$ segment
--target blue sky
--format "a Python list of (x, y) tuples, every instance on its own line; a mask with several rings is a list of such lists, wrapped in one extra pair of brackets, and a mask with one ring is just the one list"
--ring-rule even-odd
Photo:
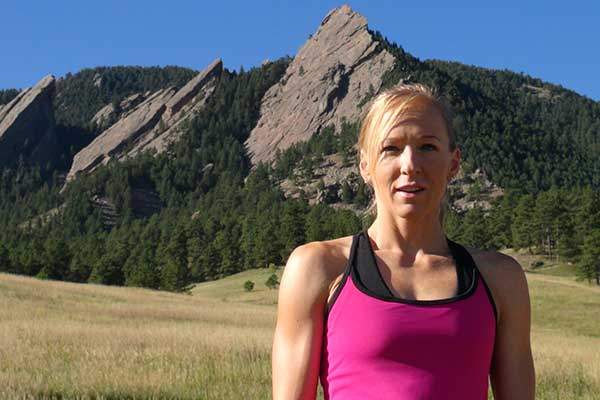
[[(119, 1), (105, 0), (101, 2), (75, 1), (9, 1), (3, 1), (0, 17), (0, 88), (27, 87), (49, 73), (59, 76), (88, 67), (111, 65), (178, 65), (200, 70), (216, 57), (221, 57), (227, 69), (260, 65), (263, 60), (295, 54), (329, 10), (345, 3), (329, 1), (160, 1)], [(523, 5), (511, 0), (499, 2), (471, 1), (429, 1), (423, 6), (416, 2), (371, 0), (367, 1), (346, 1), (352, 8), (366, 17), (371, 28), (377, 30), (418, 58), (450, 60), (490, 68), (507, 69), (528, 74), (573, 90), (600, 102), (600, 1), (531, 1)]]

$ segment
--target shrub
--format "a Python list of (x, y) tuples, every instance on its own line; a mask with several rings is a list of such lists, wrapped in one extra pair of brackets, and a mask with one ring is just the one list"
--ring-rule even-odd
[(531, 266), (533, 269), (538, 268), (544, 265), (544, 262), (540, 260), (535, 260), (537, 261), (532, 262)]
[(252, 291), (255, 285), (253, 281), (247, 280), (244, 284), (244, 289), (248, 292)]
[(276, 274), (273, 274), (269, 276), (269, 277), (265, 283), (265, 284), (269, 289), (273, 289), (277, 287), (278, 287), (279, 283), (278, 278)]

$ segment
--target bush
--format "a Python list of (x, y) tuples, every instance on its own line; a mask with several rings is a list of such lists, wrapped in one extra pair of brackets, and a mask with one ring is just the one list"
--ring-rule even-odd
[(532, 262), (531, 266), (533, 269), (538, 268), (544, 265), (544, 262), (540, 260), (535, 260), (537, 261)]
[(248, 292), (252, 291), (255, 285), (253, 281), (252, 281), (249, 280), (244, 283), (244, 289)]
[(269, 289), (273, 289), (277, 287), (278, 287), (279, 283), (278, 278), (276, 274), (273, 274), (269, 276), (269, 277), (265, 283), (265, 284)]

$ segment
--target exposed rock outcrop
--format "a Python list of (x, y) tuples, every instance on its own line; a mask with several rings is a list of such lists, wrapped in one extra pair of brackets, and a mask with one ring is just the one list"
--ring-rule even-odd
[(220, 76), (222, 72), (222, 61), (219, 58), (211, 63), (208, 67), (190, 81), (182, 88), (167, 102), (165, 111), (160, 122), (150, 134), (146, 135), (136, 143), (128, 154), (121, 157), (134, 156), (143, 150), (154, 149), (158, 153), (165, 151), (171, 143), (175, 142), (179, 138), (182, 131), (182, 123), (188, 119), (198, 111), (203, 108), (206, 102), (216, 87)]
[(55, 89), (55, 78), (49, 74), (32, 87), (21, 91), (14, 99), (0, 109), (0, 166), (13, 164), (21, 156), (26, 160), (34, 163), (43, 164), (53, 159), (58, 148), (55, 130), (55, 122), (52, 101)]
[[(99, 165), (108, 163), (111, 159), (121, 160), (147, 149), (152, 148), (160, 152), (164, 151), (170, 143), (178, 137), (180, 123), (202, 107), (215, 88), (222, 71), (222, 61), (218, 58), (177, 92), (174, 88), (167, 88), (151, 94), (139, 95), (146, 98), (140, 104), (123, 113), (119, 120), (95, 138), (90, 144), (75, 155), (71, 168), (67, 177), (67, 183), (73, 179), (80, 172), (91, 172)], [(128, 104), (136, 103), (141, 97), (130, 97), (122, 102), (126, 108)]]
[(112, 158), (116, 156), (125, 149), (127, 145), (152, 128), (156, 125), (165, 109), (165, 105), (169, 98), (175, 93), (175, 89), (171, 88), (160, 90), (152, 95), (132, 111), (132, 112), (95, 138), (91, 143), (75, 155), (71, 168), (67, 177), (67, 183), (71, 180), (81, 171), (91, 171), (101, 164), (106, 164)]
[[(313, 176), (309, 179), (300, 178), (303, 174), (300, 167), (295, 168), (291, 176), (278, 183), (286, 198), (305, 198), (310, 205), (322, 203), (327, 204), (336, 209), (348, 209), (358, 214), (362, 213), (366, 209), (344, 201), (343, 184), (348, 184), (354, 197), (361, 179), (355, 155), (345, 163), (341, 154), (326, 155), (313, 171)], [(460, 214), (476, 207), (490, 211), (492, 202), (498, 197), (503, 195), (504, 191), (488, 179), (484, 171), (478, 169), (470, 173), (461, 168), (456, 176), (448, 186), (448, 198), (452, 209)]]
[[(161, 210), (160, 209), (164, 206), (157, 192), (149, 188), (135, 187), (131, 189), (131, 201), (130, 206), (133, 211), (133, 215), (137, 218), (146, 218)], [(90, 200), (93, 207), (99, 210), (102, 220), (104, 226), (108, 228), (115, 226), (116, 222), (119, 217), (119, 213), (116, 207), (109, 198), (95, 195)]]
[(339, 130), (343, 118), (353, 122), (362, 116), (362, 112), (368, 108), (370, 98), (379, 91), (384, 73), (392, 68), (395, 60), (391, 54), (379, 46), (367, 29), (367, 22), (365, 18), (351, 10), (349, 6), (345, 5), (331, 11), (323, 20), (317, 31), (303, 46), (287, 69), (282, 79), (267, 91), (261, 103), (261, 117), (245, 144), (254, 165), (261, 161), (271, 161), (277, 149), (284, 150), (296, 142), (305, 141), (325, 126), (332, 124)]
[(150, 91), (145, 93), (136, 93), (122, 100), (119, 104), (117, 110), (112, 103), (105, 106), (96, 113), (92, 118), (91, 122), (101, 129), (105, 129), (112, 125), (120, 115), (125, 114), (145, 100), (150, 95)]

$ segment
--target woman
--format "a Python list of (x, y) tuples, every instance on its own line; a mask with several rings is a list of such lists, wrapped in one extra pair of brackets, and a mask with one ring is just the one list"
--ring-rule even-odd
[(443, 230), (441, 215), (447, 184), (459, 170), (460, 150), (456, 145), (447, 108), (426, 86), (403, 84), (382, 93), (374, 101), (362, 124), (359, 140), (361, 177), (374, 189), (376, 218), (369, 228), (354, 235), (326, 241), (308, 243), (294, 249), (288, 260), (280, 285), (277, 318), (272, 355), (274, 400), (315, 399), (319, 377), (327, 400), (377, 399), (487, 399), (489, 377), (495, 400), (534, 399), (535, 376), (530, 344), (530, 303), (527, 282), (522, 268), (514, 259), (499, 252), (468, 249), (448, 239)]

